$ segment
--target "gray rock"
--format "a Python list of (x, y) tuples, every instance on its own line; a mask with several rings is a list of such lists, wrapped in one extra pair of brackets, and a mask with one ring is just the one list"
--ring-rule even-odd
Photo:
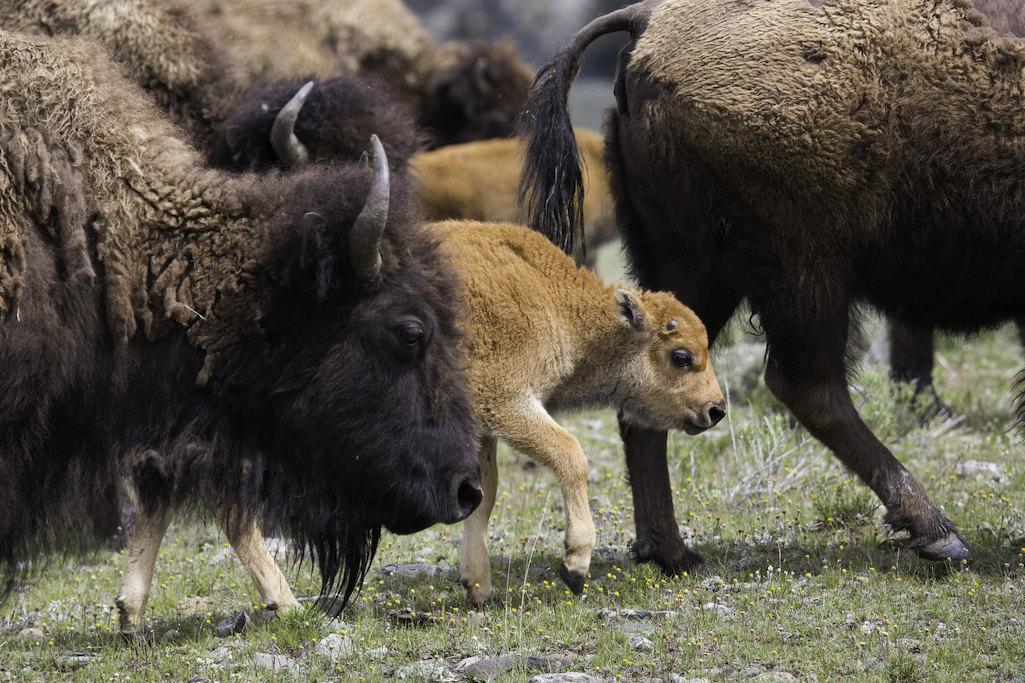
[(603, 679), (597, 678), (581, 672), (563, 672), (565, 673), (547, 674), (543, 674), (534, 676), (529, 679), (529, 683), (602, 683)]
[(761, 674), (753, 678), (754, 681), (759, 681), (765, 683), (795, 683), (799, 680), (790, 673), (770, 671)]
[(604, 608), (597, 611), (597, 616), (612, 622), (617, 622), (629, 620), (650, 620), (671, 619), (677, 616), (678, 612), (671, 610), (658, 610), (654, 611), (638, 609), (612, 609)]
[(352, 655), (354, 650), (354, 646), (351, 638), (336, 633), (332, 633), (324, 638), (316, 645), (315, 650), (318, 654), (327, 658), (333, 661), (346, 658)]
[(44, 640), (46, 636), (45, 632), (40, 628), (36, 627), (28, 627), (21, 629), (18, 633), (18, 637), (23, 639), (40, 640)]
[(444, 663), (434, 660), (424, 660), (402, 667), (395, 672), (396, 677), (400, 679), (407, 679), (429, 681), (433, 683), (442, 683), (459, 680)]
[(61, 667), (65, 670), (75, 670), (86, 666), (96, 659), (96, 656), (82, 653), (77, 653), (65, 657), (61, 662)]
[(241, 633), (249, 629), (252, 625), (252, 620), (244, 610), (218, 623), (216, 630), (218, 636), (225, 637)]
[(276, 673), (287, 673), (296, 676), (300, 676), (302, 672), (298, 664), (290, 657), (283, 655), (260, 653), (253, 654), (253, 662), (256, 667)]
[(688, 678), (678, 675), (672, 675), (667, 680), (668, 683), (712, 683), (711, 679), (703, 678)]
[(646, 635), (651, 633), (655, 630), (655, 626), (649, 621), (625, 621), (619, 626), (619, 630), (627, 636), (634, 635)]
[(629, 637), (628, 642), (631, 649), (637, 652), (650, 652), (654, 649), (654, 645), (652, 641), (646, 637), (641, 635), (634, 635)]
[(760, 665), (752, 665), (741, 670), (740, 675), (741, 678), (750, 679), (754, 678), (765, 672), (765, 668)]
[(963, 478), (969, 478), (990, 483), (994, 483), (1002, 486), (1010, 483), (1010, 479), (999, 465), (995, 463), (972, 460), (968, 460), (957, 464), (956, 469), (957, 474)]
[(576, 658), (572, 655), (562, 656), (536, 656), (513, 653), (494, 657), (484, 657), (476, 656), (462, 660), (456, 667), (455, 671), (472, 680), (489, 680), (497, 677), (513, 669), (520, 668), (535, 672), (556, 672), (570, 666)]
[(231, 645), (223, 645), (212, 652), (208, 661), (212, 664), (222, 665), (234, 660), (234, 652), (235, 648)]
[(424, 563), (412, 563), (408, 564), (392, 564), (386, 565), (379, 570), (380, 575), (384, 577), (393, 576), (398, 576), (404, 578), (413, 578), (434, 577), (439, 571), (437, 566)]
[(369, 651), (366, 655), (372, 660), (377, 661), (381, 661), (385, 659), (389, 653), (389, 649), (385, 646), (383, 646)]
[(730, 607), (721, 603), (710, 602), (703, 605), (703, 609), (707, 611), (712, 611), (721, 616), (732, 614), (734, 610)]

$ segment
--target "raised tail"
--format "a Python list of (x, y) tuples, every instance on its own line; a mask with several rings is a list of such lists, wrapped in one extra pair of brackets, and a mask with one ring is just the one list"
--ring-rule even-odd
[(583, 183), (580, 154), (569, 116), (568, 99), (570, 88), (578, 73), (583, 52), (594, 40), (608, 33), (628, 31), (635, 37), (645, 26), (658, 0), (646, 0), (597, 18), (580, 31), (571, 42), (540, 70), (530, 91), (521, 123), (521, 135), (527, 140), (519, 192), (520, 208), (529, 225), (542, 234), (567, 253), (572, 253), (574, 235), (583, 225)]

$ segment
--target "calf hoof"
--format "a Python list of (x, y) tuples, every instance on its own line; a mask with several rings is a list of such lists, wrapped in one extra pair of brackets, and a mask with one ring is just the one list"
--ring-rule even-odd
[(483, 585), (476, 583), (474, 584), (465, 586), (467, 593), (468, 602), (475, 607), (480, 607), (493, 600), (496, 594), (495, 589), (490, 585)]
[(564, 564), (560, 564), (560, 576), (569, 589), (576, 595), (582, 594), (585, 582), (587, 578), (586, 574), (569, 570)]
[(915, 547), (916, 552), (924, 559), (931, 561), (969, 561), (973, 560), (973, 554), (969, 545), (955, 532), (951, 531), (945, 537)]
[(648, 542), (638, 542), (633, 545), (633, 554), (638, 563), (654, 562), (666, 575), (674, 576), (692, 571), (703, 563), (704, 559), (701, 555), (691, 550), (681, 542), (668, 546), (663, 545), (657, 546)]

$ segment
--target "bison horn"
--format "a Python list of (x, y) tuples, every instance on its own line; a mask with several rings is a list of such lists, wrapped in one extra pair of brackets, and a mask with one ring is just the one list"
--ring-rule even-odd
[(356, 276), (364, 282), (374, 281), (378, 277), (382, 263), (380, 248), (384, 230), (388, 220), (390, 196), (390, 175), (386, 153), (377, 135), (371, 135), (371, 155), (373, 170), (373, 179), (367, 200), (352, 229), (350, 236), (350, 264)]
[(309, 152), (305, 145), (298, 139), (295, 133), (295, 125), (304, 103), (315, 84), (311, 81), (302, 86), (284, 107), (279, 112), (274, 121), (271, 133), (271, 144), (277, 156), (283, 161), (291, 165), (305, 164), (309, 161)]

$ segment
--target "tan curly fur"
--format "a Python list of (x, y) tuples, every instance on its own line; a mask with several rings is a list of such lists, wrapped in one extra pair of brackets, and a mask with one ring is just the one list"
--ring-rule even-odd
[(149, 92), (172, 118), (203, 144), (210, 143), (214, 126), (223, 120), (229, 108), (248, 83), (245, 73), (220, 47), (217, 37), (205, 31), (205, 27), (186, 2), (175, 0), (157, 2), (147, 0), (0, 0), (0, 25), (7, 30), (45, 35), (67, 34), (88, 37), (104, 45), (135, 81)]
[[(513, 138), (466, 143), (420, 153), (413, 157), (412, 166), (419, 180), (419, 194), (426, 216), (431, 220), (458, 219), (514, 223), (520, 222), (517, 204), (518, 185), (523, 163), (522, 144)], [(612, 200), (602, 159), (603, 138), (594, 131), (578, 129), (576, 133), (584, 168), (584, 239), (575, 241), (574, 257), (578, 262), (592, 267), (597, 250), (618, 237)]]
[(104, 267), (108, 322), (114, 339), (124, 344), (140, 330), (150, 340), (163, 334), (171, 323), (189, 326), (192, 340), (207, 351), (209, 363), (242, 332), (257, 325), (251, 307), (260, 305), (255, 293), (247, 302), (212, 310), (215, 299), (252, 283), (245, 266), (254, 259), (261, 242), (255, 219), (243, 207), (259, 205), (260, 183), (237, 180), (203, 168), (196, 152), (179, 138), (175, 128), (156, 112), (150, 99), (129, 84), (99, 46), (77, 38), (60, 42), (0, 32), (0, 63), (4, 64), (4, 77), (0, 82), (0, 243), (4, 244), (2, 310), (18, 308), (19, 278), (25, 266), (20, 234), (32, 224), (46, 226), (62, 249), (68, 278), (95, 276), (86, 246), (88, 234), (96, 240), (96, 252)]

